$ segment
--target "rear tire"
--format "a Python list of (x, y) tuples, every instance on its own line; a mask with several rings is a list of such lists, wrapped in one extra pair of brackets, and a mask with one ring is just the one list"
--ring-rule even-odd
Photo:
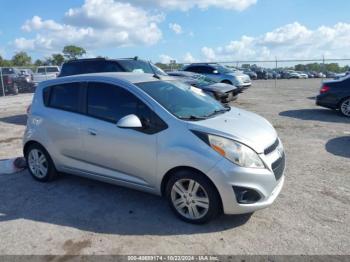
[(339, 106), (340, 111), (344, 116), (349, 117), (350, 117), (350, 97), (347, 98), (345, 98), (340, 104), (340, 108)]
[(215, 187), (206, 177), (199, 173), (188, 170), (183, 170), (174, 174), (169, 180), (166, 187), (166, 196), (171, 208), (180, 219), (186, 222), (194, 224), (202, 224), (208, 222), (216, 217), (219, 213), (221, 209), (221, 202), (220, 197)]
[(25, 158), (27, 163), (28, 169), (33, 178), (38, 181), (43, 182), (48, 182), (54, 180), (57, 176), (57, 172), (53, 162), (51, 158), (45, 148), (38, 144), (31, 144), (25, 153)]

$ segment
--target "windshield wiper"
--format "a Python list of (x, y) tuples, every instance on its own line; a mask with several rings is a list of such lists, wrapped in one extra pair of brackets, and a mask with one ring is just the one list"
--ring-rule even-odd
[(227, 112), (231, 110), (231, 107), (227, 106), (222, 109), (215, 110), (211, 113), (207, 115), (206, 116), (206, 117), (210, 117), (214, 116), (218, 114)]
[(198, 120), (196, 121), (200, 120), (204, 120), (208, 118), (206, 116), (204, 117), (192, 115), (191, 115), (187, 117), (179, 117), (180, 119), (185, 120)]

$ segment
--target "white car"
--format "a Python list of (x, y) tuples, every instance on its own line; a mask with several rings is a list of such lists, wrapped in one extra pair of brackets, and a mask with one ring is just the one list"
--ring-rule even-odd
[(36, 71), (33, 75), (33, 81), (35, 86), (36, 86), (41, 82), (43, 81), (57, 78), (57, 77), (60, 72), (60, 68), (57, 66), (39, 66), (36, 70)]

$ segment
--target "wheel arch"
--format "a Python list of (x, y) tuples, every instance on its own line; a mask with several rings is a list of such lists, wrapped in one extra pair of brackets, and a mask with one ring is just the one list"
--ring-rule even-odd
[(350, 96), (346, 96), (342, 98), (341, 98), (338, 103), (337, 107), (339, 110), (341, 105), (345, 100), (350, 99)]
[(47, 151), (45, 147), (40, 143), (34, 140), (30, 140), (28, 141), (24, 144), (23, 151), (24, 156), (26, 156), (27, 151), (31, 145), (36, 144), (40, 146), (46, 150)]
[(219, 197), (220, 203), (220, 207), (222, 211), (223, 209), (223, 205), (221, 196), (214, 182), (205, 174), (201, 171), (195, 168), (188, 166), (177, 166), (167, 171), (163, 178), (161, 182), (161, 195), (164, 196), (165, 196), (165, 192), (166, 186), (171, 176), (176, 173), (180, 171), (190, 171), (199, 175), (203, 177), (208, 180), (209, 183), (212, 184), (213, 187), (217, 193)]

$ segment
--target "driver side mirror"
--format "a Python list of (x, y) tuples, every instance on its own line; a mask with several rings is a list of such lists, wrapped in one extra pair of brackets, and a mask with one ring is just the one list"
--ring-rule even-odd
[(142, 128), (142, 124), (140, 118), (133, 114), (131, 114), (122, 118), (117, 122), (117, 126), (120, 128), (131, 128), (129, 129), (136, 128)]

